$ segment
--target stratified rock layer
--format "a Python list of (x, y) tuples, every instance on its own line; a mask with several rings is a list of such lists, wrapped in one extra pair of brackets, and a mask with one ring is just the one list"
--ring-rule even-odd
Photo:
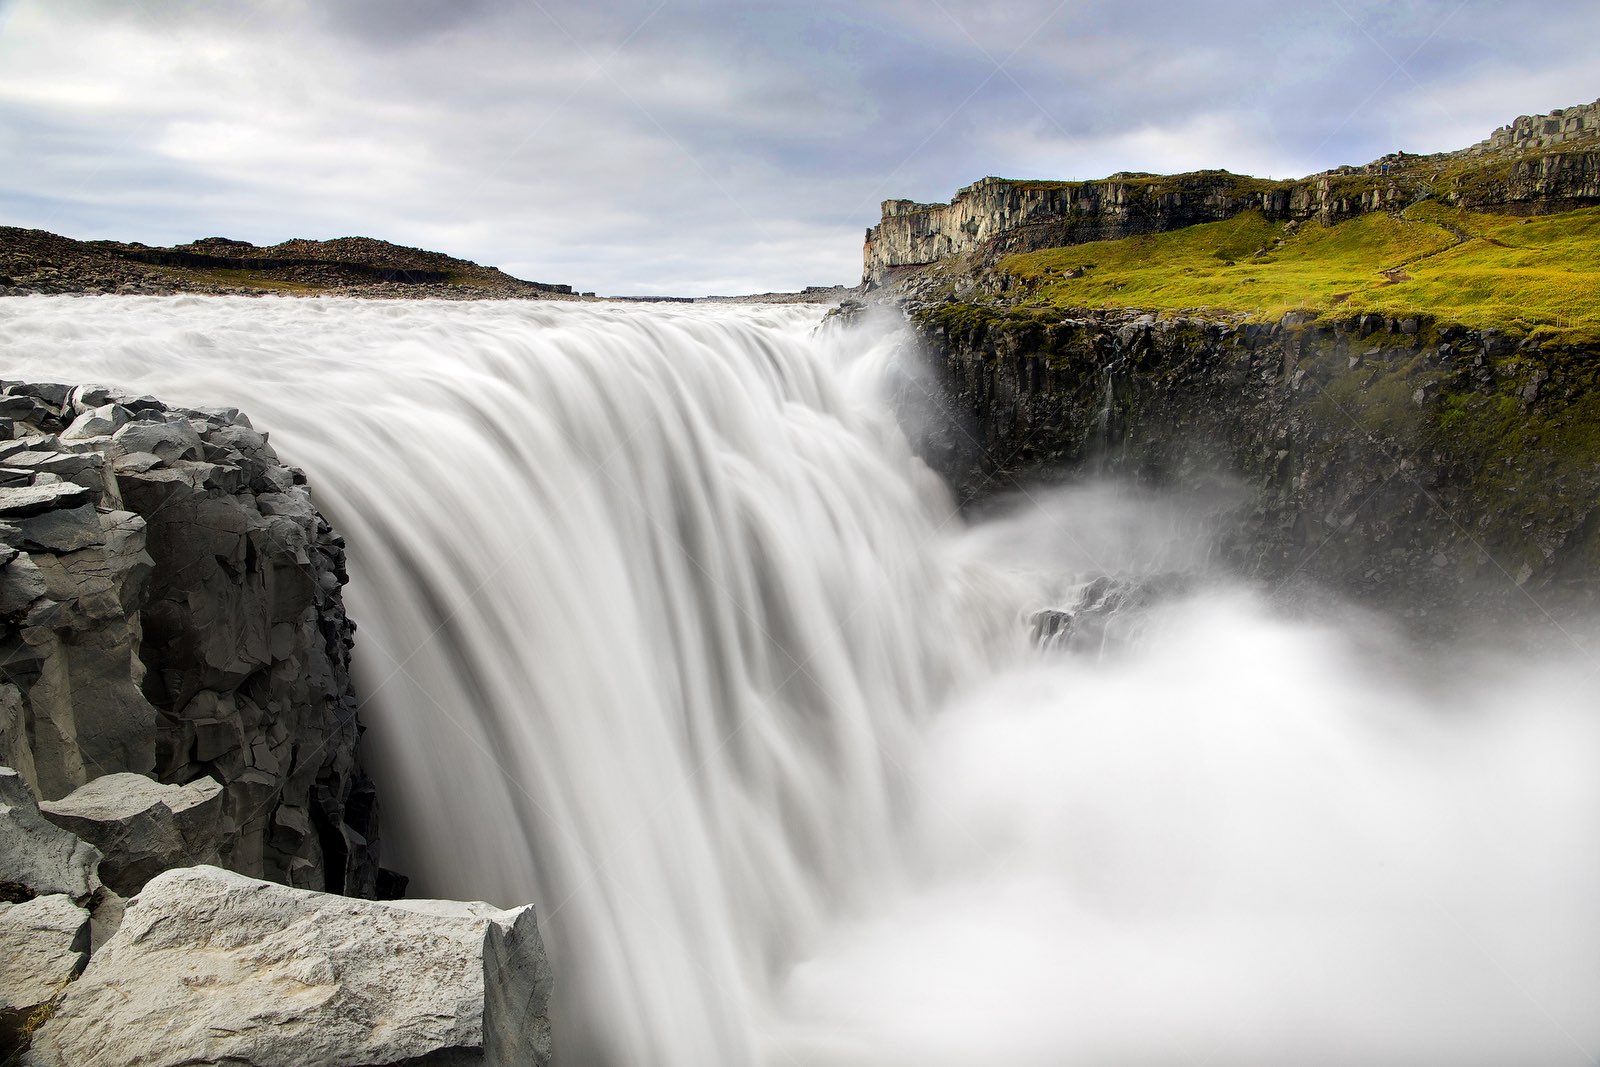
[(347, 581), (342, 542), (315, 510), (301, 472), (283, 465), (267, 442), (239, 412), (182, 409), (96, 387), (3, 383), (0, 398), (0, 463), (0, 755), (47, 801), (59, 799), (96, 778), (125, 771), (181, 786), (208, 777), (222, 786), (220, 859), (228, 868), (296, 886), (371, 896), (377, 882), (377, 812), (372, 786), (358, 766), (356, 705), (348, 668), (354, 627), (345, 616), (339, 588)]

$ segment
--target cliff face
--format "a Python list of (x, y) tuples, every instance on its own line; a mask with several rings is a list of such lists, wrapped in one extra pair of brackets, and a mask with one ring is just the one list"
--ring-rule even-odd
[(1212, 500), (1223, 529), (1222, 554), (1239, 569), (1268, 580), (1309, 580), (1414, 614), (1465, 604), (1551, 608), (1593, 604), (1600, 537), (1600, 345), (1510, 339), (1498, 333), (1372, 316), (1334, 323), (1296, 318), (1265, 324), (1104, 311), (1063, 316), (948, 304), (915, 311), (913, 320), (933, 359), (929, 374), (901, 390), (907, 418), (920, 452), (970, 502), (1019, 484), (1072, 480), (1095, 472), (1130, 477), (1146, 484), (1192, 490)]
[(1006, 254), (1165, 231), (1226, 218), (1254, 209), (1273, 220), (1314, 220), (1330, 224), (1368, 211), (1395, 210), (1422, 199), (1435, 198), (1451, 206), (1529, 214), (1567, 210), (1600, 201), (1600, 100), (1594, 104), (1521, 119), (1478, 145), (1458, 152), (1424, 156), (1395, 153), (1361, 167), (1343, 167), (1296, 181), (1269, 181), (1212, 170), (1179, 175), (1119, 174), (1099, 181), (1020, 181), (989, 177), (959, 191), (949, 204), (925, 204), (904, 200), (884, 201), (881, 222), (867, 231), (864, 247), (864, 281), (873, 287), (885, 283), (896, 268), (923, 265), (958, 255), (974, 255), (988, 263)]
[(949, 204), (921, 204), (903, 200), (884, 201), (882, 222), (868, 231), (864, 248), (865, 280), (879, 285), (891, 268), (923, 264), (983, 249), (999, 254), (1123, 237), (1224, 219), (1254, 207), (1280, 213), (1287, 208), (1288, 184), (1262, 181), (1218, 171), (1175, 176), (1127, 175), (1089, 182), (1028, 182), (989, 177), (959, 191)]
[(280, 463), (264, 437), (238, 411), (197, 412), (91, 387), (5, 383), (0, 396), (0, 654), (0, 763), (17, 768), (41, 799), (53, 800), (100, 776), (131, 771), (182, 785), (208, 776), (223, 786), (222, 860), (233, 870), (299, 887), (371, 896), (377, 888), (377, 809), (373, 790), (357, 759), (358, 722), (348, 666), (354, 626), (345, 616), (340, 590), (346, 579), (343, 543), (314, 509), (301, 473)]

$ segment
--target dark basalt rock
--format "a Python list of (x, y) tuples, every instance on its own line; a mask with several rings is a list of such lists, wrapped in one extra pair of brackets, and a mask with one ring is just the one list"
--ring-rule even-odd
[(356, 754), (360, 730), (348, 663), (354, 628), (344, 611), (340, 589), (347, 579), (342, 542), (312, 505), (303, 475), (283, 465), (262, 435), (238, 411), (190, 411), (100, 388), (0, 383), (0, 407), (11, 413), (13, 439), (0, 445), (0, 543), (0, 765), (13, 766), (44, 801), (54, 801), (101, 776), (130, 771), (178, 786), (210, 778), (221, 786), (220, 862), (238, 872), (303, 888), (370, 896), (378, 889), (378, 805)]
[(1591, 342), (1512, 337), (1418, 318), (1250, 322), (1237, 319), (1098, 310), (1027, 315), (982, 305), (939, 304), (910, 311), (929, 359), (899, 385), (899, 404), (916, 449), (973, 510), (1007, 489), (1105, 475), (1216, 499), (1220, 558), (1237, 570), (1280, 584), (1314, 583), (1419, 617), (1445, 608), (1542, 613), (1593, 606), (1600, 553), (1600, 348)]

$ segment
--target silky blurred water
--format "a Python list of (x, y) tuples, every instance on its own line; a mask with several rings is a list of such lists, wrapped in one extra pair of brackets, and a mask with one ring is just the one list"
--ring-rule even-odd
[[(0, 376), (118, 384), (180, 403), (240, 406), (310, 478), (320, 505), (349, 542), (365, 743), (384, 802), (386, 863), (413, 875), (418, 893), (537, 903), (558, 972), (557, 1043), (567, 1065), (1593, 1063), (1600, 1054), (1600, 677), (1580, 638), (1534, 661), (1476, 648), (1418, 648), (1361, 612), (1285, 616), (1264, 591), (1218, 573), (1182, 502), (1099, 485), (1027, 500), (1011, 516), (969, 529), (903, 439), (884, 403), (885, 376), (908, 354), (894, 323), (817, 331), (817, 308), (262, 299), (29, 297), (0, 300)], [(1069, 603), (1083, 581), (1098, 574), (1178, 577), (1085, 645), (1048, 655), (1026, 648), (1027, 612)]]

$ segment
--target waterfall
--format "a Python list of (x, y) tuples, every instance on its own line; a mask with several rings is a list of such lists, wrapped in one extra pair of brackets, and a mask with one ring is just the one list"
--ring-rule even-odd
[[(320, 506), (348, 540), (365, 740), (384, 806), (386, 858), (424, 894), (536, 903), (558, 974), (557, 1046), (566, 1065), (783, 1065), (1354, 1062), (1591, 1063), (1599, 1046), (1599, 824), (1592, 662), (1577, 654), (1514, 659), (1470, 649), (1415, 651), (1429, 669), (1405, 662), (1403, 639), (1361, 614), (1290, 619), (1259, 591), (1215, 573), (1194, 532), (1132, 493), (1056, 494), (971, 531), (901, 437), (877, 387), (901, 340), (893, 329), (818, 330), (815, 308), (200, 298), (17, 298), (0, 301), (0, 374), (36, 380), (107, 381), (185, 404), (240, 406), (309, 477)], [(1092, 574), (1164, 575), (1182, 570), (1196, 581), (1140, 583), (1139, 620), (1085, 653), (1027, 651), (1025, 616)]]
[(9, 323), (14, 343), (48, 330), (54, 376), (108, 378), (183, 401), (244, 407), (284, 454), (307, 467), (319, 504), (350, 543), (349, 611), (361, 628), (356, 663), (393, 864), (424, 894), (539, 903), (561, 978), (562, 1019), (597, 1021), (561, 1035), (569, 1061), (701, 1065), (752, 1063), (759, 1002), (827, 916), (896, 871), (896, 824), (914, 732), (959, 673), (979, 661), (936, 537), (951, 504), (914, 464), (894, 428), (834, 371), (853, 353), (813, 339), (814, 310), (719, 311), (506, 304), (464, 306), (346, 302), (182, 300), (73, 303), (74, 314)]

